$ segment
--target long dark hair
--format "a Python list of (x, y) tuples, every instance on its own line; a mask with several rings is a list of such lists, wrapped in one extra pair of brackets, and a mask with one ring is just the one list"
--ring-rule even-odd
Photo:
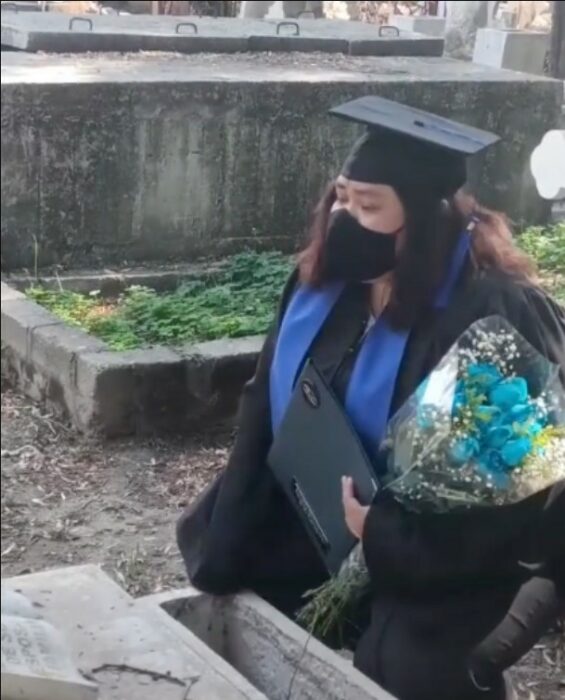
[[(393, 286), (387, 313), (392, 325), (398, 328), (409, 328), (422, 313), (431, 309), (437, 290), (441, 285), (459, 235), (472, 213), (478, 221), (473, 233), (472, 261), (476, 268), (501, 270), (521, 280), (535, 279), (534, 267), (530, 259), (514, 246), (510, 228), (504, 216), (479, 206), (474, 199), (460, 192), (449, 200), (438, 200), (423, 188), (417, 190), (413, 187), (396, 190), (405, 210), (405, 242), (393, 275)], [(335, 186), (332, 182), (327, 188), (314, 212), (310, 229), (310, 242), (299, 257), (301, 281), (316, 287), (323, 284), (323, 253), (331, 209), (336, 200)]]

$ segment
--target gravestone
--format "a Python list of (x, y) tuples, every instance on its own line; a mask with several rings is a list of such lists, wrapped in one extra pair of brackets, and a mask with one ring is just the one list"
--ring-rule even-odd
[[(95, 566), (86, 566), (44, 572), (2, 580), (3, 591), (20, 592), (39, 609), (46, 623), (57, 626), (68, 642), (74, 664), (98, 685), (100, 700), (269, 700), (240, 674), (193, 635), (179, 625), (171, 624), (170, 618), (155, 606), (141, 606)], [(33, 700), (68, 700), (64, 695), (54, 692), (42, 699), (33, 696)], [(82, 700), (91, 700), (92, 696), (77, 696)], [(1, 647), (4, 654), (4, 627)]]
[(550, 44), (550, 34), (537, 31), (507, 30), (488, 27), (479, 29), (477, 33), (473, 56), (473, 61), (478, 64), (494, 67), (543, 75)]
[(89, 682), (78, 673), (71, 659), (69, 651), (62, 636), (54, 626), (41, 619), (37, 610), (25, 597), (15, 591), (2, 591), (1, 650), (1, 700), (85, 700), (94, 700), (99, 695), (96, 684)]

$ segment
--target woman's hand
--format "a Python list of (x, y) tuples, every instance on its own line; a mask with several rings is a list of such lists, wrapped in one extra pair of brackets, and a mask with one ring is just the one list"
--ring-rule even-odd
[(346, 523), (351, 533), (358, 539), (362, 540), (365, 523), (369, 509), (369, 507), (362, 506), (355, 496), (354, 489), (354, 484), (352, 478), (348, 477), (342, 477), (342, 497)]

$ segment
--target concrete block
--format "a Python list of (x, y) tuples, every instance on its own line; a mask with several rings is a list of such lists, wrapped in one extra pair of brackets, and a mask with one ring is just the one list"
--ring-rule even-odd
[(248, 51), (248, 40), (244, 37), (201, 36), (189, 34), (190, 29), (184, 34), (164, 36), (148, 34), (84, 33), (60, 33), (54, 32), (46, 34), (32, 33), (10, 27), (2, 28), (2, 43), (28, 52), (69, 53), (110, 52), (131, 53), (142, 51), (151, 51), (192, 54), (199, 53), (232, 53)]
[(441, 17), (392, 15), (389, 19), (389, 24), (396, 27), (402, 31), (415, 33), (433, 37), (443, 37), (445, 32), (446, 24), (446, 20)]
[(37, 382), (42, 377), (42, 398), (56, 408), (63, 408), (72, 419), (75, 412), (76, 382), (77, 361), (79, 356), (84, 353), (94, 353), (103, 351), (107, 349), (106, 344), (80, 330), (63, 325), (58, 324), (49, 326), (40, 327), (32, 331), (29, 363)]
[(392, 696), (355, 669), (349, 661), (312, 638), (303, 630), (264, 601), (252, 594), (244, 594), (222, 599), (204, 595), (190, 588), (140, 599), (140, 604), (149, 607), (159, 605), (174, 619), (192, 632), (245, 677), (271, 700), (287, 700), (292, 682), (293, 697), (320, 698), (327, 700), (395, 700)]
[(229, 361), (233, 358), (242, 359), (251, 359), (256, 360), (265, 340), (265, 336), (252, 336), (248, 337), (233, 339), (223, 339), (190, 344), (185, 346), (183, 353), (186, 357), (204, 358), (219, 362)]
[(47, 400), (53, 407), (73, 417), (74, 409), (74, 376), (78, 354), (85, 352), (95, 352), (106, 348), (105, 344), (79, 330), (67, 327), (60, 320), (43, 308), (6, 286), (3, 287), (1, 319), (2, 327), (2, 343), (6, 350), (3, 360), (3, 368), (17, 385), (30, 397), (37, 400)]
[(230, 417), (236, 413), (243, 386), (250, 380), (254, 373), (258, 357), (264, 341), (262, 336), (229, 340), (227, 339), (185, 346), (181, 351), (186, 360), (186, 384), (187, 390), (195, 406), (200, 405), (202, 411), (218, 418)]
[(109, 437), (128, 434), (178, 430), (186, 414), (187, 398), (184, 363), (178, 354), (165, 348), (122, 352), (108, 352), (86, 353), (78, 356), (76, 368), (76, 384), (77, 400), (76, 421), (84, 430), (100, 430)]
[(494, 28), (482, 28), (478, 30), (474, 50), (473, 61), (477, 64), (534, 74), (543, 75), (545, 62), (550, 46), (550, 37), (548, 33), (498, 29)]
[[(228, 18), (213, 19), (196, 17), (191, 18), (156, 16), (97, 16), (75, 19), (53, 14), (42, 17), (12, 15), (2, 18), (2, 45), (16, 49), (54, 53), (162, 51), (188, 53), (230, 53), (246, 51), (292, 51), (333, 53), (338, 52), (348, 53), (348, 42), (353, 39), (372, 38), (377, 34), (375, 28), (359, 23), (348, 23), (325, 20), (302, 20), (283, 26), (278, 21)], [(383, 40), (383, 44), (391, 50), (379, 46), (378, 55), (396, 55), (400, 52), (393, 41)], [(426, 45), (417, 43), (421, 51), (426, 51)], [(402, 39), (410, 39), (410, 34), (404, 34)], [(412, 46), (411, 55), (419, 49)]]
[(96, 566), (84, 566), (39, 573), (1, 581), (4, 589), (21, 592), (39, 607), (46, 620), (60, 628), (68, 641), (76, 664), (82, 672), (99, 684), (101, 700), (231, 700), (268, 700), (265, 696), (232, 667), (208, 648), (187, 629), (177, 624), (156, 606), (140, 604), (125, 593)]
[(307, 224), (308, 214), (326, 182), (333, 178), (360, 129), (327, 116), (329, 106), (369, 93), (396, 99), (499, 134), (502, 143), (470, 162), (470, 187), (487, 206), (505, 211), (515, 220), (538, 224), (549, 215), (549, 207), (539, 197), (529, 172), (529, 156), (544, 134), (558, 123), (563, 93), (562, 83), (440, 58), (309, 56), (307, 68), (295, 55), (172, 56), (39, 56), (16, 52), (3, 56), (1, 92), (2, 241), (4, 270), (33, 268), (35, 239), (40, 241), (42, 266), (63, 261), (70, 267), (121, 266), (127, 251), (128, 263), (195, 259), (229, 253), (251, 247), (294, 250)]
[(31, 354), (30, 359), (41, 369), (62, 375), (65, 371), (69, 376), (69, 381), (73, 380), (72, 366), (79, 354), (100, 352), (108, 349), (105, 343), (81, 330), (64, 325), (58, 324), (36, 328), (33, 332), (31, 342)]
[(75, 426), (84, 431), (99, 431), (108, 436), (158, 432), (179, 432), (189, 426), (231, 417), (236, 413), (243, 385), (252, 377), (263, 340), (259, 338), (248, 338), (191, 345), (178, 352), (165, 348), (146, 349), (124, 352), (110, 351), (103, 342), (63, 323), (51, 314), (3, 283), (2, 318), (3, 369), (26, 394), (37, 400), (46, 400), (54, 407), (69, 416)]
[(23, 300), (26, 298), (24, 294), (18, 291), (4, 282), (1, 282), (1, 303), (3, 304), (6, 302), (18, 300)]
[(2, 298), (1, 309), (1, 338), (3, 344), (13, 349), (22, 360), (29, 361), (31, 356), (32, 334), (37, 328), (56, 326), (62, 326), (60, 320), (43, 308), (26, 298), (17, 298), (12, 300), (5, 301)]

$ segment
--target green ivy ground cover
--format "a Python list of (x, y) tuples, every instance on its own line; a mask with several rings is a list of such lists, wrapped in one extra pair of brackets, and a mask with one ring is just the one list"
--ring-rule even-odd
[(130, 287), (118, 301), (111, 303), (95, 294), (87, 296), (66, 290), (54, 291), (35, 286), (27, 290), (27, 295), (66, 322), (102, 339), (113, 349), (124, 350), (153, 345), (173, 345), (188, 342), (240, 337), (265, 333), (271, 323), (281, 290), (291, 271), (292, 263), (288, 256), (276, 253), (243, 253), (230, 258), (220, 271), (198, 281), (192, 281), (182, 285), (174, 291), (161, 294), (144, 287)]
[[(109, 302), (94, 294), (88, 296), (66, 290), (54, 291), (35, 286), (27, 290), (28, 296), (51, 311), (64, 321), (102, 339), (113, 349), (123, 350), (155, 345), (170, 345), (223, 338), (234, 338), (265, 333), (271, 323), (280, 293), (292, 267), (291, 259), (279, 253), (257, 253), (247, 252), (232, 257), (215, 273), (199, 280), (184, 284), (174, 291), (161, 294), (145, 287), (131, 287), (119, 300)], [(519, 237), (520, 245), (538, 261), (544, 284), (560, 302), (565, 303), (565, 224), (561, 223), (547, 228), (530, 228)]]

